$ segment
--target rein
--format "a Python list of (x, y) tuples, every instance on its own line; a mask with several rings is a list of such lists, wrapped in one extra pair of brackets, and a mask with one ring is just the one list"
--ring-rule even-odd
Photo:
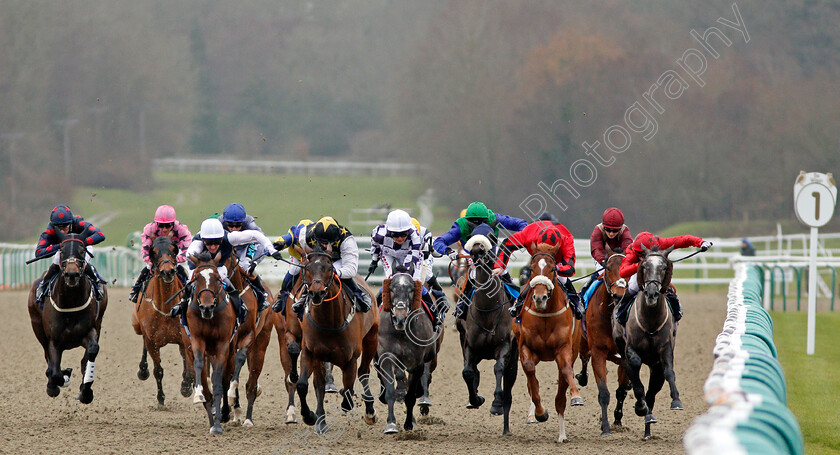
[[(337, 333), (342, 332), (349, 326), (355, 315), (355, 305), (351, 300), (350, 305), (350, 311), (344, 319), (344, 324), (340, 327), (329, 327), (318, 324), (312, 317), (310, 311), (310, 307), (319, 307), (325, 302), (333, 301), (339, 297), (343, 291), (343, 284), (339, 278), (339, 288), (333, 296), (324, 299), (319, 303), (314, 303), (311, 297), (307, 299), (307, 303), (305, 314), (309, 323), (317, 330), (330, 333)], [(310, 285), (316, 282), (322, 283), (327, 291), (332, 287), (333, 282), (338, 275), (330, 264), (331, 273), (329, 278), (326, 283), (319, 279), (307, 283), (306, 274), (302, 275), (304, 292), (309, 292)], [(301, 268), (307, 270), (310, 256), (326, 256), (332, 264), (332, 256), (326, 252), (317, 251), (306, 254), (308, 265)]]

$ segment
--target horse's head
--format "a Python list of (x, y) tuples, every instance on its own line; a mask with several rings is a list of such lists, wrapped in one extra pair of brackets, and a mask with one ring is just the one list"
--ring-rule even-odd
[(610, 250), (606, 260), (604, 274), (607, 291), (613, 300), (616, 301), (623, 297), (626, 291), (627, 285), (626, 281), (622, 279), (619, 272), (621, 263), (625, 256), (620, 249), (616, 250)]
[[(464, 247), (465, 250), (469, 252), (475, 266), (479, 266), (490, 261), (495, 259), (492, 254), (493, 246), (491, 239), (486, 236), (481, 234), (477, 234), (469, 238)], [(488, 264), (488, 265), (492, 271), (492, 264)]]
[(414, 281), (411, 275), (403, 272), (394, 274), (387, 282), (383, 282), (383, 311), (390, 311), (392, 323), (396, 331), (404, 331), (410, 314), (419, 307), (422, 290), (420, 283)]
[(639, 275), (638, 280), (644, 292), (645, 299), (645, 303), (650, 306), (657, 305), (660, 295), (669, 283), (673, 265), (668, 258), (668, 254), (675, 248), (672, 246), (664, 250), (659, 250), (658, 245), (649, 250), (644, 244), (642, 246), (644, 257), (639, 266)]
[(560, 246), (542, 243), (540, 244), (532, 244), (532, 251), (534, 251), (530, 264), (531, 276), (530, 284), (532, 291), (532, 297), (537, 311), (545, 311), (555, 286), (557, 270), (556, 265), (555, 256)]
[(157, 272), (163, 281), (167, 284), (173, 283), (176, 271), (178, 250), (176, 246), (169, 237), (163, 236), (154, 238), (149, 254), (150, 261), (153, 265), (153, 273)]
[(195, 300), (202, 318), (205, 319), (212, 319), (219, 304), (219, 298), (227, 299), (227, 294), (224, 292), (222, 280), (218, 272), (218, 267), (220, 259), (220, 253), (211, 256), (210, 252), (204, 251), (196, 255), (188, 258), (195, 266), (193, 273), (193, 279), (195, 282), (196, 290), (193, 294), (193, 299)]
[(61, 241), (60, 246), (60, 267), (65, 284), (70, 287), (77, 287), (82, 281), (82, 277), (86, 266), (85, 255), (87, 254), (85, 236), (77, 234), (69, 234), (67, 235), (58, 235)]
[(319, 250), (317, 249), (306, 255), (306, 265), (303, 270), (304, 272), (304, 282), (312, 303), (316, 305), (320, 304), (326, 299), (328, 291), (336, 275), (333, 265), (333, 261), (330, 253), (326, 250)]

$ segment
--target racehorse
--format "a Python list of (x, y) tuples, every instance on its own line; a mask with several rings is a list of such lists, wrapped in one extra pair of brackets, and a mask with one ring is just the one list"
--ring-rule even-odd
[[(667, 379), (670, 388), (672, 401), (671, 410), (683, 410), (675, 382), (675, 376), (673, 368), (673, 355), (676, 333), (674, 319), (665, 297), (665, 292), (670, 283), (673, 266), (668, 257), (673, 247), (660, 251), (657, 245), (652, 250), (642, 245), (644, 257), (639, 266), (637, 276), (641, 289), (631, 309), (625, 328), (613, 320), (613, 335), (620, 352), (624, 353), (624, 367), (631, 382), (636, 400), (635, 411), (637, 415), (645, 417), (645, 439), (651, 438), (650, 425), (658, 421), (652, 413), (655, 402), (655, 397)], [(650, 375), (647, 394), (640, 379), (640, 371), (642, 364), (649, 365)]]
[(183, 285), (176, 277), (178, 248), (169, 237), (158, 237), (153, 240), (149, 255), (151, 263), (151, 276), (132, 314), (132, 325), (136, 334), (143, 336), (143, 352), (137, 375), (139, 379), (145, 381), (149, 376), (147, 354), (151, 355), (154, 367), (153, 371), (158, 390), (157, 397), (160, 406), (164, 406), (165, 395), (162, 388), (163, 371), (160, 358), (160, 348), (168, 344), (177, 344), (183, 360), (182, 382), (180, 392), (185, 397), (189, 397), (195, 380), (192, 369), (187, 363), (186, 348), (189, 344), (189, 340), (178, 319), (167, 317), (171, 306), (169, 302), (177, 302), (174, 296), (182, 291)]
[(598, 389), (598, 398), (601, 409), (601, 436), (610, 435), (610, 427), (607, 417), (607, 412), (610, 396), (606, 381), (608, 360), (618, 365), (618, 387), (616, 391), (616, 407), (614, 413), (614, 425), (620, 426), (623, 415), (623, 404), (630, 386), (629, 380), (624, 369), (620, 353), (612, 336), (612, 324), (611, 319), (615, 306), (625, 292), (626, 284), (620, 279), (619, 270), (624, 254), (610, 250), (605, 263), (605, 269), (600, 278), (602, 282), (593, 293), (586, 310), (586, 337), (582, 339), (580, 357), (583, 363), (581, 373), (576, 376), (581, 385), (585, 387), (587, 380), (587, 366), (591, 357), (593, 371)]
[(382, 308), (378, 338), (378, 372), (386, 377), (382, 380), (385, 390), (385, 397), (388, 407), (388, 416), (384, 434), (398, 433), (394, 411), (396, 398), (395, 379), (397, 370), (405, 370), (409, 371), (407, 391), (404, 401), (406, 406), (406, 419), (403, 426), (405, 430), (413, 430), (416, 424), (413, 413), (413, 409), (417, 398), (423, 395), (421, 383), (428, 364), (436, 358), (438, 344), (432, 322), (423, 309), (422, 300), (422, 282), (413, 280), (412, 274), (400, 272), (383, 281)]
[(529, 423), (544, 422), (549, 418), (548, 412), (542, 405), (539, 392), (539, 383), (536, 377), (536, 365), (541, 361), (555, 361), (559, 372), (557, 393), (555, 399), (555, 407), (559, 421), (559, 431), (558, 442), (568, 442), (565, 427), (566, 391), (570, 388), (571, 406), (584, 405), (573, 379), (573, 363), (578, 354), (581, 328), (569, 308), (566, 294), (558, 284), (555, 256), (560, 246), (546, 244), (532, 245), (534, 253), (530, 262), (530, 300), (526, 300), (516, 337), (518, 342), (519, 357), (528, 380), (528, 389), (532, 402)]
[[(277, 333), (281, 364), (284, 370), (284, 384), (288, 394), (289, 400), (286, 411), (286, 424), (293, 424), (297, 423), (296, 410), (294, 402), (294, 398), (296, 391), (296, 383), (297, 377), (292, 381), (292, 373), (296, 366), (293, 362), (286, 344), (287, 322), (283, 314), (271, 311), (269, 316), (271, 319), (271, 323)], [(293, 316), (296, 322), (297, 317)], [(258, 344), (260, 339), (258, 336)]]
[(465, 249), (469, 251), (475, 267), (475, 290), (466, 317), (455, 322), (459, 332), (464, 362), (462, 374), (469, 393), (468, 409), (478, 409), (486, 400), (477, 393), (480, 377), (477, 365), (482, 360), (495, 360), (494, 372), (496, 379), (494, 398), (490, 411), (491, 415), (504, 415), (503, 434), (509, 434), (509, 415), (512, 399), (511, 393), (518, 370), (518, 351), (514, 347), (516, 340), (512, 333), (512, 320), (507, 313), (510, 303), (509, 299), (499, 278), (491, 274), (495, 258), (490, 240), (485, 235), (473, 235), (467, 242)]
[[(186, 311), (187, 326), (192, 349), (188, 351), (188, 360), (192, 361), (195, 375), (201, 382), (194, 387), (193, 404), (203, 403), (211, 426), (210, 434), (223, 434), (221, 423), (230, 420), (230, 410), (226, 391), (232, 376), (232, 360), (231, 346), (236, 324), (236, 316), (217, 269), (220, 259), (220, 254), (212, 255), (205, 251), (188, 258), (195, 266), (193, 273), (195, 288)], [(211, 363), (213, 368), (212, 377), (212, 391), (208, 387), (207, 380)], [(205, 400), (205, 391), (211, 396)]]
[(85, 273), (87, 249), (84, 234), (69, 234), (65, 236), (60, 232), (56, 232), (61, 242), (59, 247), (60, 271), (51, 285), (43, 309), (35, 302), (36, 292), (40, 280), (36, 280), (31, 287), (28, 302), (28, 309), (34, 334), (43, 347), (47, 365), (46, 375), (48, 379), (46, 391), (50, 397), (59, 396), (60, 388), (69, 385), (71, 369), (60, 369), (63, 351), (82, 346), (85, 350), (81, 362), (81, 366), (84, 376), (77, 399), (84, 404), (90, 404), (93, 399), (92, 384), (94, 380), (95, 361), (99, 350), (98, 342), (101, 329), (101, 322), (108, 303), (107, 290), (103, 287), (103, 298), (99, 302), (92, 294), (93, 287), (86, 277)]
[[(357, 374), (364, 388), (365, 413), (364, 420), (369, 426), (375, 423), (375, 411), (368, 383), (370, 366), (378, 347), (377, 339), (379, 324), (378, 308), (374, 305), (367, 313), (356, 314), (353, 296), (344, 291), (333, 267), (330, 247), (326, 251), (318, 250), (308, 253), (306, 264), (302, 272), (305, 290), (308, 294), (308, 300), (302, 325), (303, 341), (301, 348), (301, 370), (297, 385), (303, 419), (307, 425), (315, 425), (315, 433), (322, 434), (328, 430), (323, 403), (325, 392), (325, 362), (329, 362), (341, 368), (343, 381), (341, 410), (348, 412), (354, 408), (353, 389)], [(306, 400), (309, 375), (315, 373), (314, 383), (317, 402), (316, 412), (311, 411)], [(373, 293), (358, 275), (355, 282), (374, 300)]]
[[(239, 292), (242, 303), (248, 310), (245, 320), (236, 330), (235, 336), (232, 344), (234, 363), (228, 398), (234, 400), (233, 411), (233, 422), (241, 422), (243, 426), (253, 426), (252, 414), (254, 402), (261, 393), (261, 388), (258, 383), (264, 362), (266, 351), (274, 325), (273, 312), (267, 308), (258, 313), (258, 304), (256, 295), (237, 259), (233, 255), (228, 258), (226, 265), (231, 283)], [(240, 371), (247, 360), (249, 373), (246, 385), (246, 395), (248, 403), (245, 419), (242, 421), (240, 400), (238, 387)], [(270, 294), (270, 290), (266, 287), (266, 291)]]

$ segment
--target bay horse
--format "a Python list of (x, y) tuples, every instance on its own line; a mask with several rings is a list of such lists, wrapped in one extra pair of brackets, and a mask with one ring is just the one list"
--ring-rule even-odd
[[(195, 284), (195, 289), (185, 310), (191, 348), (188, 352), (188, 360), (192, 362), (195, 376), (201, 382), (194, 387), (193, 404), (204, 404), (211, 428), (210, 434), (223, 434), (221, 423), (230, 420), (230, 410), (226, 391), (232, 376), (232, 356), (231, 347), (236, 325), (236, 315), (217, 269), (220, 261), (220, 252), (213, 255), (205, 251), (188, 258), (195, 266), (192, 277)], [(211, 364), (213, 369), (212, 374), (212, 391), (208, 386), (208, 377)], [(209, 399), (205, 399), (205, 392), (210, 395)]]
[(590, 360), (598, 389), (598, 400), (601, 407), (601, 436), (610, 435), (610, 427), (607, 416), (607, 411), (610, 395), (607, 385), (607, 360), (618, 365), (617, 375), (618, 385), (616, 392), (616, 407), (614, 411), (614, 425), (620, 426), (623, 415), (623, 404), (631, 385), (624, 369), (621, 354), (612, 336), (612, 315), (616, 304), (624, 294), (626, 286), (619, 273), (620, 264), (625, 256), (618, 250), (609, 250), (603, 273), (599, 278), (602, 282), (592, 294), (585, 313), (586, 333), (582, 339), (580, 357), (583, 364), (581, 372), (577, 377), (582, 387), (587, 383), (587, 366)]
[(159, 406), (164, 406), (165, 400), (162, 384), (164, 371), (161, 365), (160, 349), (168, 344), (177, 344), (183, 361), (182, 381), (180, 391), (184, 397), (189, 397), (195, 380), (191, 366), (187, 362), (186, 348), (189, 344), (189, 339), (180, 325), (180, 319), (167, 317), (172, 306), (179, 301), (173, 297), (181, 293), (184, 285), (176, 276), (178, 248), (169, 237), (162, 236), (153, 239), (149, 255), (151, 266), (151, 276), (136, 305), (131, 322), (136, 334), (143, 337), (143, 351), (137, 375), (142, 382), (149, 378), (147, 354), (151, 356), (154, 367), (153, 371), (157, 387), (157, 398)]
[[(668, 256), (673, 247), (660, 251), (658, 245), (650, 249), (642, 245), (644, 256), (638, 268), (637, 277), (641, 289), (632, 307), (625, 327), (621, 326), (613, 317), (613, 336), (619, 351), (623, 353), (624, 367), (631, 382), (636, 400), (635, 407), (636, 414), (645, 418), (645, 429), (644, 440), (651, 437), (650, 426), (658, 421), (652, 413), (656, 395), (667, 379), (670, 388), (672, 401), (671, 410), (683, 410), (676, 385), (673, 367), (673, 356), (676, 333), (674, 318), (666, 301), (665, 292), (670, 284), (673, 268)], [(650, 376), (647, 394), (640, 378), (640, 369), (643, 364), (649, 366)]]
[(558, 389), (555, 398), (555, 407), (559, 422), (559, 431), (558, 442), (568, 442), (565, 426), (566, 392), (570, 392), (572, 406), (583, 406), (583, 401), (573, 379), (573, 364), (578, 354), (581, 332), (581, 327), (570, 310), (568, 300), (558, 280), (555, 256), (559, 250), (559, 246), (547, 244), (532, 245), (531, 251), (535, 251), (530, 261), (530, 300), (526, 299), (521, 318), (521, 323), (516, 327), (519, 355), (528, 382), (527, 386), (532, 402), (529, 423), (544, 422), (549, 418), (548, 412), (542, 405), (539, 390), (539, 383), (536, 377), (536, 365), (541, 361), (555, 361), (558, 369)]
[[(302, 324), (301, 369), (297, 384), (302, 416), (307, 425), (314, 425), (316, 434), (324, 434), (328, 429), (325, 419), (324, 400), (326, 371), (323, 364), (328, 361), (342, 369), (343, 388), (339, 392), (343, 398), (340, 408), (347, 413), (354, 408), (353, 389), (357, 374), (364, 388), (365, 415), (363, 421), (372, 426), (376, 419), (373, 404), (374, 399), (369, 390), (370, 365), (378, 348), (379, 312), (375, 305), (366, 313), (356, 313), (353, 297), (343, 290), (343, 286), (334, 269), (330, 247), (326, 251), (316, 250), (307, 254), (306, 263), (302, 271), (305, 291), (309, 295)], [(313, 373), (317, 405), (316, 412), (311, 411), (306, 400), (309, 376)], [(359, 287), (375, 302), (373, 293), (361, 277), (357, 275), (354, 279)]]
[(28, 309), (34, 334), (43, 347), (47, 366), (46, 375), (48, 379), (46, 390), (48, 396), (55, 397), (60, 393), (59, 387), (65, 387), (69, 384), (71, 369), (61, 370), (61, 359), (64, 351), (78, 347), (85, 349), (81, 362), (81, 367), (84, 374), (77, 400), (84, 404), (90, 404), (94, 398), (92, 387), (94, 379), (95, 361), (98, 354), (102, 319), (108, 303), (107, 289), (103, 286), (103, 297), (100, 302), (92, 294), (93, 287), (86, 277), (85, 268), (89, 266), (86, 261), (86, 234), (64, 234), (56, 232), (61, 242), (59, 247), (60, 271), (51, 285), (43, 308), (35, 302), (36, 292), (40, 280), (36, 280), (31, 287), (28, 300)]
[(413, 430), (416, 424), (413, 411), (417, 398), (423, 396), (422, 380), (427, 370), (427, 365), (435, 359), (439, 345), (436, 338), (442, 329), (437, 332), (433, 329), (432, 323), (422, 306), (422, 282), (413, 280), (411, 273), (396, 273), (383, 281), (382, 308), (378, 337), (377, 369), (380, 374), (385, 376), (382, 381), (385, 389), (385, 397), (388, 407), (388, 416), (384, 434), (398, 433), (394, 409), (396, 398), (396, 371), (401, 370), (408, 370), (407, 392), (404, 399), (406, 410), (406, 418), (403, 426), (404, 430)]
[[(296, 370), (296, 366), (293, 362), (286, 342), (287, 322), (285, 316), (281, 313), (275, 313), (271, 311), (269, 316), (272, 324), (277, 334), (281, 364), (284, 370), (284, 383), (289, 399), (286, 410), (286, 424), (297, 424), (295, 401), (296, 385), (297, 376), (292, 381), (292, 371)], [(296, 315), (292, 317), (297, 321)], [(258, 344), (260, 339), (258, 336)]]
[[(236, 330), (232, 345), (234, 362), (231, 381), (228, 391), (228, 398), (234, 400), (233, 409), (233, 422), (241, 422), (244, 427), (253, 426), (253, 408), (255, 400), (262, 393), (258, 381), (264, 364), (265, 354), (274, 327), (273, 312), (268, 307), (259, 312), (257, 298), (254, 290), (235, 256), (231, 255), (228, 259), (226, 265), (231, 283), (239, 292), (242, 303), (248, 311), (244, 321)], [(240, 372), (247, 360), (249, 374), (246, 386), (246, 395), (248, 403), (245, 419), (243, 421), (238, 387)], [(266, 286), (266, 291), (271, 294), (270, 290)]]
[(465, 249), (469, 251), (475, 268), (475, 291), (465, 318), (456, 320), (456, 327), (459, 333), (464, 362), (462, 376), (467, 386), (469, 397), (468, 409), (478, 409), (486, 400), (477, 393), (480, 380), (480, 375), (476, 365), (482, 360), (495, 360), (494, 372), (496, 379), (494, 399), (489, 412), (493, 415), (504, 415), (503, 435), (510, 434), (509, 416), (512, 399), (511, 393), (518, 370), (518, 350), (514, 348), (516, 341), (512, 333), (512, 320), (507, 312), (511, 305), (500, 278), (491, 274), (495, 258), (493, 246), (485, 235), (473, 235), (467, 242)]

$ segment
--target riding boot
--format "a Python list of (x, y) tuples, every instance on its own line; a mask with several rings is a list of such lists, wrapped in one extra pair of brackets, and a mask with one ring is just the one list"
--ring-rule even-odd
[(300, 298), (293, 303), (290, 309), (297, 315), (298, 319), (302, 321), (306, 303), (308, 298), (308, 293), (306, 289), (304, 289), (301, 294)]
[(295, 276), (287, 272), (282, 282), (280, 291), (277, 296), (272, 306), (273, 311), (281, 314), (285, 313), (285, 306), (294, 284)]
[(422, 289), (428, 291), (422, 294), (422, 299), (429, 311), (433, 328), (439, 325), (436, 317), (437, 313), (437, 308), (435, 304), (431, 293), (424, 288)]
[(179, 264), (176, 268), (176, 274), (180, 280), (181, 284), (185, 286), (188, 281), (188, 275), (185, 269), (184, 269), (183, 265)]
[(191, 298), (193, 289), (193, 285), (190, 284), (185, 286), (181, 292), (181, 297), (180, 301), (171, 307), (168, 316), (173, 318), (184, 313)]
[(427, 282), (429, 286), (430, 289), (436, 290), (441, 292), (445, 292), (441, 286), (438, 281), (436, 275), (432, 275), (428, 278)]
[(135, 283), (129, 296), (129, 300), (134, 303), (137, 303), (137, 299), (145, 282), (149, 277), (151, 273), (149, 268), (143, 267)]
[(223, 286), (229, 297), (230, 302), (233, 304), (239, 325), (244, 324), (248, 311), (241, 298), (239, 291), (233, 285), (229, 278), (225, 278), (223, 281)]
[(528, 293), (531, 289), (530, 282), (526, 282), (520, 289), (520, 293), (516, 300), (514, 304), (509, 310), (512, 317), (516, 318), (519, 314), (523, 306)]
[(353, 278), (341, 278), (342, 285), (351, 290), (355, 298), (354, 301), (357, 311), (364, 313), (368, 312), (371, 308), (372, 303), (371, 302), (370, 296), (367, 292), (360, 289)]
[(572, 310), (576, 319), (580, 320), (583, 317), (584, 311), (580, 296), (575, 289), (571, 281), (567, 279), (562, 285), (565, 292), (566, 292), (569, 303)]
[(436, 301), (435, 308), (435, 321), (437, 325), (441, 325), (445, 322), (446, 314), (450, 307), (449, 303), (445, 294), (442, 290), (431, 288), (430, 292)]
[(56, 264), (52, 264), (49, 268), (39, 284), (36, 290), (36, 303), (42, 305), (43, 303), (50, 283), (53, 279), (60, 271), (60, 267)]
[(635, 298), (636, 294), (631, 292), (627, 290), (624, 295), (618, 303), (618, 307), (616, 311), (616, 319), (623, 327), (626, 323), (628, 318), (629, 313), (629, 309), (632, 303)]
[(95, 299), (100, 302), (104, 296), (104, 291), (101, 286), (106, 283), (101, 277), (96, 270), (92, 264), (88, 263), (85, 269), (85, 273), (90, 279), (94, 291)]
[(586, 295), (586, 293), (589, 288), (592, 284), (597, 278), (598, 273), (594, 273), (590, 275), (588, 280), (581, 289), (579, 293), (582, 296)]
[(462, 292), (458, 294), (458, 302), (454, 311), (454, 316), (458, 319), (464, 319), (469, 308), (471, 301), (471, 296), (473, 289), (473, 285), (472, 280), (468, 279)]
[(262, 312), (268, 305), (267, 301), (268, 295), (260, 276), (256, 276), (254, 280), (249, 280), (252, 287), (256, 290), (258, 307), (257, 308), (258, 313)]
[(665, 294), (665, 296), (670, 306), (674, 316), (674, 321), (677, 322), (682, 318), (683, 314), (678, 296), (675, 293), (669, 292)]

